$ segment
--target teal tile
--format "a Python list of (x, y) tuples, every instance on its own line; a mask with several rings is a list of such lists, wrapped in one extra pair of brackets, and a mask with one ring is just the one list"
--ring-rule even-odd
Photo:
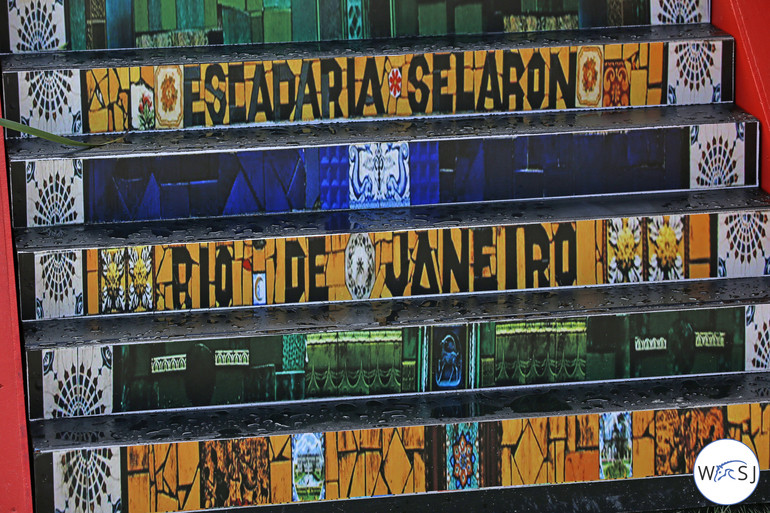
[(248, 14), (244, 11), (239, 10), (227, 7), (222, 7), (222, 16), (224, 44), (236, 44), (252, 42), (251, 37), (252, 31)]
[(419, 32), (420, 35), (441, 35), (447, 33), (447, 19), (446, 6), (444, 2), (435, 2), (437, 3), (420, 4), (418, 8)]
[(205, 4), (200, 0), (176, 0), (177, 27), (180, 29), (201, 29), (205, 27)]
[(455, 32), (459, 34), (472, 34), (483, 33), (482, 7), (481, 3), (474, 3), (462, 5), (455, 7), (454, 15), (455, 21)]
[(294, 41), (314, 41), (318, 40), (318, 29), (317, 6), (315, 0), (292, 0), (292, 37)]

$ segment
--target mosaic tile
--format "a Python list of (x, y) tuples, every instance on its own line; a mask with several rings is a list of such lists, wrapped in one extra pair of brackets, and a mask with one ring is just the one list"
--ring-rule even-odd
[(126, 289), (127, 297), (126, 304), (127, 310), (133, 312), (152, 311), (154, 308), (154, 301), (153, 294), (154, 288), (153, 275), (152, 246), (138, 246), (126, 248), (127, 258), (127, 284)]
[(85, 100), (87, 108), (85, 121), (86, 125), (85, 131), (91, 133), (126, 131), (130, 129), (130, 104), (131, 98), (129, 78), (129, 68), (110, 68), (106, 69), (93, 69), (85, 71), (86, 96)]
[(353, 299), (369, 299), (374, 285), (375, 277), (375, 249), (369, 234), (352, 234), (345, 249), (345, 281), (347, 288)]
[(119, 452), (113, 448), (98, 448), (94, 449), (82, 449), (67, 451), (53, 451), (54, 466), (52, 479), (53, 483), (54, 506), (57, 511), (64, 513), (88, 512), (97, 513), (113, 513), (121, 510), (120, 459)]
[(745, 316), (746, 326), (745, 337), (746, 335), (745, 370), (760, 370), (765, 371), (770, 370), (770, 305), (753, 305), (747, 307)]
[(709, 0), (651, 0), (650, 4), (651, 24), (655, 25), (660, 24), (706, 23), (710, 21), (709, 4)]
[(760, 276), (770, 274), (770, 241), (768, 233), (768, 215), (764, 211), (738, 214), (718, 214), (718, 277), (737, 277)]
[(128, 447), (126, 451), (125, 471), (128, 483), (126, 504), (128, 512), (162, 513), (176, 511), (191, 511), (201, 509), (200, 494), (201, 466), (198, 441), (183, 443), (161, 444)]
[(12, 53), (38, 52), (44, 50), (54, 50), (64, 47), (67, 43), (66, 31), (65, 8), (63, 0), (8, 0), (8, 15), (10, 46)]
[(349, 203), (351, 208), (369, 208), (403, 206), (410, 206), (410, 198), (409, 143), (369, 143), (371, 144), (355, 145), (349, 147)]
[(81, 90), (79, 73), (75, 70), (48, 70), (23, 72), (19, 74), (19, 90), (20, 122), (31, 127), (58, 134), (81, 134), (83, 118), (80, 104)]
[(113, 413), (113, 366), (112, 349), (106, 345), (101, 347), (61, 348), (44, 351), (42, 356), (43, 374), (43, 413), (45, 418), (101, 415)]
[(183, 76), (182, 68), (179, 66), (157, 66), (155, 69), (155, 87), (157, 91), (155, 99), (156, 126), (159, 128), (181, 128), (183, 125), (184, 113), (183, 107), (184, 103)]
[(296, 502), (325, 500), (325, 460), (324, 437), (323, 433), (304, 433), (297, 435), (292, 435), (291, 439), (292, 469), (292, 499)]
[(690, 188), (698, 188), (741, 185), (745, 185), (746, 133), (745, 122), (735, 124), (727, 124), (696, 126), (690, 128)]
[(658, 216), (648, 219), (649, 237), (648, 241), (649, 261), (649, 281), (657, 281), (680, 280), (685, 278), (685, 242), (686, 238), (684, 216)]
[(82, 160), (47, 160), (45, 161), (29, 161), (25, 163), (27, 226), (50, 226), (82, 223), (85, 217), (84, 206)]
[(693, 41), (680, 43), (670, 43), (668, 57), (668, 85), (667, 96), (669, 105), (677, 104), (682, 105), (722, 101), (722, 58), (723, 44), (718, 41)]
[(600, 479), (609, 479), (628, 478), (632, 477), (632, 439), (631, 435), (632, 425), (632, 415), (626, 411), (619, 413), (606, 413), (600, 415), (600, 425), (599, 448), (601, 461), (600, 474)]
[(608, 283), (640, 282), (644, 280), (642, 258), (642, 220), (638, 218), (609, 219), (606, 223), (608, 245), (607, 249), (608, 259)]
[(100, 277), (99, 281), (100, 293), (100, 313), (126, 312), (126, 251), (122, 248), (118, 249), (105, 249), (99, 250), (99, 261)]
[[(578, 76), (576, 97), (577, 105), (585, 107), (600, 107), (602, 100), (602, 89), (604, 77), (603, 62), (603, 47), (581, 47), (578, 52), (577, 63), (577, 68)], [(614, 85), (614, 80), (610, 78), (609, 83)]]
[[(152, 67), (141, 68), (141, 74), (138, 80), (132, 80), (130, 87), (131, 125), (134, 130), (147, 130), (155, 128), (156, 120), (155, 97), (153, 88), (154, 82), (154, 74), (143, 72), (152, 71)], [(146, 79), (151, 80), (151, 84), (147, 82)]]
[[(241, 440), (208, 441), (200, 443), (201, 474), (202, 492), (201, 499), (203, 509), (250, 505), (270, 504), (270, 474), (268, 438), (250, 438)], [(237, 482), (241, 486), (230, 486)]]
[(724, 413), (722, 408), (698, 408), (679, 410), (664, 410), (656, 411), (654, 415), (654, 426), (650, 429), (654, 432), (655, 444), (655, 475), (676, 475), (693, 471), (695, 460), (700, 450), (712, 441), (726, 437)]
[(83, 315), (83, 300), (82, 267), (80, 251), (52, 251), (52, 252), (35, 253), (35, 318), (42, 319)]
[(446, 481), (448, 490), (479, 489), (480, 476), (479, 465), (479, 425), (475, 423), (450, 424), (446, 428)]

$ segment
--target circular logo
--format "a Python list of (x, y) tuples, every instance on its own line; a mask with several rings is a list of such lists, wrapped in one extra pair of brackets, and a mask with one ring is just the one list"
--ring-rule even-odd
[(375, 278), (374, 268), (375, 264), (375, 249), (371, 240), (367, 234), (358, 233), (351, 235), (345, 251), (345, 273), (346, 285), (354, 300), (364, 299), (368, 299), (373, 289)]
[(700, 492), (709, 500), (720, 505), (732, 505), (742, 502), (752, 494), (756, 487), (760, 476), (758, 459), (748, 446), (739, 441), (725, 439), (712, 442), (701, 450), (696, 459), (693, 471), (695, 483)]

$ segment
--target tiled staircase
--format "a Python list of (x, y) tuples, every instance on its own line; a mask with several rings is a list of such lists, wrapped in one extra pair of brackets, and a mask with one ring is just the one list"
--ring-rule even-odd
[[(199, 0), (11, 0), (8, 11), (10, 53), (2, 58), (5, 115), (29, 126), (103, 145), (83, 151), (9, 132), (7, 146), (37, 512), (144, 513), (252, 507), (267, 511), (300, 501), (302, 511), (409, 511), (439, 507), (456, 511), (646, 511), (707, 505), (690, 476), (699, 449), (717, 438), (739, 439), (756, 451), (764, 480), (770, 479), (770, 203), (758, 184), (759, 122), (734, 106), (734, 39), (710, 25), (706, 0)], [(759, 487), (748, 502), (770, 502), (770, 487)]]

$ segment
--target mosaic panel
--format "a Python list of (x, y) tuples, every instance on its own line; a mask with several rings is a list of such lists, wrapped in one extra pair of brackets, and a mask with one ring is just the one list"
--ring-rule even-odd
[(57, 510), (66, 511), (121, 511), (120, 476), (126, 481), (124, 503), (130, 513), (183, 511), (228, 506), (328, 500), (466, 489), (598, 481), (602, 479), (634, 479), (691, 473), (698, 451), (717, 438), (741, 440), (756, 452), (761, 470), (770, 468), (770, 405), (753, 403), (726, 406), (511, 419), (492, 422), (281, 435), (228, 440), (129, 446), (121, 456), (115, 449), (103, 448), (53, 453), (54, 471), (53, 485)]
[(744, 123), (703, 126), (695, 126), (691, 128), (690, 143), (690, 187), (697, 188), (725, 185), (744, 185), (746, 180), (745, 163), (746, 141), (746, 128)]
[(768, 241), (768, 215), (764, 212), (738, 214), (718, 214), (718, 276), (723, 277), (735, 277), (758, 276), (770, 274), (770, 241)]
[(671, 43), (668, 48), (668, 104), (696, 104), (706, 102), (718, 102), (722, 100), (722, 72), (715, 73), (715, 66), (721, 69), (722, 55), (722, 44), (708, 41), (693, 41), (681, 43)]
[[(396, 159), (367, 158), (370, 173), (351, 165), (348, 146), (135, 157), (117, 159), (41, 160), (11, 163), (15, 226), (24, 225), (154, 220), (297, 211), (459, 203), (512, 199), (555, 197), (743, 185), (754, 180), (756, 166), (757, 122), (736, 124), (708, 124), (685, 127), (636, 129), (630, 132), (614, 130), (486, 139), (463, 139), (405, 143), (373, 143), (353, 146), (355, 155), (370, 155), (363, 148), (392, 149), (388, 154)], [(146, 68), (131, 68), (133, 91), (154, 79)], [(138, 117), (134, 111), (131, 125), (152, 128), (154, 117)], [(549, 150), (557, 146), (571, 149), (557, 156)], [(144, 113), (155, 112), (150, 100)], [(590, 177), (581, 171), (590, 166)]]
[[(708, 22), (708, 2), (704, 0), (642, 0), (626, 5), (619, 0), (599, 0), (588, 2), (536, 2), (499, 4), (491, 0), (457, 3), (441, 0), (427, 3), (416, 0), (366, 3), (361, 0), (325, 0), (321, 2), (281, 1), (249, 2), (226, 0), (207, 0), (200, 2), (177, 0), (162, 3), (144, 0), (114, 2), (109, 0), (90, 0), (67, 5), (61, 0), (9, 0), (8, 6), (11, 52), (30, 52), (62, 48), (78, 50), (110, 48), (199, 46), (246, 43), (307, 41), (393, 37), (412, 35), (441, 35), (455, 33), (522, 32), (628, 25)], [(65, 26), (82, 28), (65, 32)], [(319, 26), (318, 19), (327, 21)]]
[(84, 222), (83, 177), (81, 160), (50, 160), (46, 161), (29, 161), (25, 163), (27, 226), (47, 226), (67, 224), (79, 224)]
[[(252, 278), (264, 274), (266, 304), (288, 304), (504, 290), (580, 286), (611, 283), (765, 275), (768, 271), (766, 211), (665, 216), (469, 228), (456, 228), (285, 238), (210, 243), (164, 244), (151, 247), (155, 311), (249, 306), (262, 297), (261, 285)], [(22, 312), (25, 319), (101, 314), (119, 310), (128, 300), (106, 304), (113, 297), (126, 297), (125, 261), (149, 255), (145, 247), (133, 247), (134, 256), (125, 256), (129, 248), (35, 253), (32, 258), (23, 257), (20, 266), (21, 279), (35, 281), (36, 301), (23, 295)], [(149, 306), (149, 283), (134, 283), (134, 296), (143, 290)], [(142, 257), (144, 270), (140, 274), (148, 281), (151, 274), (145, 270), (151, 261)], [(105, 270), (115, 269), (114, 284), (105, 278)], [(86, 277), (83, 281), (80, 264), (85, 260)]]
[(81, 449), (69, 451), (54, 451), (53, 456), (54, 463), (52, 481), (55, 511), (64, 512), (78, 512), (87, 511), (95, 513), (112, 513), (121, 510), (121, 496), (120, 477), (121, 473), (119, 452), (113, 448), (97, 448), (95, 449)]
[(765, 371), (770, 369), (770, 306), (766, 305), (748, 306), (745, 313), (746, 333), (746, 353), (745, 366), (746, 370), (760, 370)]
[(73, 70), (47, 70), (43, 71), (32, 71), (19, 73), (18, 78), (19, 110), (19, 122), (25, 125), (57, 134), (79, 134), (83, 132), (83, 117), (80, 103), (81, 91), (81, 85), (79, 73)]
[[(105, 347), (89, 356), (82, 371), (75, 351), (65, 348), (31, 352), (30, 361), (41, 361), (39, 370), (29, 373), (31, 404), (41, 404), (40, 409), (32, 408), (31, 417), (88, 416), (112, 411), (124, 412), (336, 397), (350, 397), (549, 383), (563, 383), (743, 371), (762, 367), (766, 355), (764, 331), (766, 304), (749, 307), (595, 316), (547, 321), (517, 321), (438, 326), (427, 323), (416, 328), (318, 332), (238, 338), (219, 338), (163, 343), (128, 344)], [(73, 385), (58, 385), (66, 379)]]
[(191, 511), (201, 509), (201, 464), (199, 452), (199, 445), (196, 441), (186, 443), (159, 444), (140, 446), (131, 446), (126, 449), (125, 473), (127, 477), (127, 509), (128, 513), (141, 512), (160, 513), (174, 511)]
[(113, 413), (113, 365), (112, 348), (108, 346), (98, 347), (64, 348), (42, 351), (42, 378), (43, 412), (45, 418), (99, 415)]
[[(153, 75), (127, 67), (83, 70), (82, 77), (70, 69), (20, 73), (18, 77), (21, 122), (59, 133), (81, 133), (80, 102), (86, 110), (82, 130), (88, 133), (144, 129), (152, 124), (151, 110), (155, 110), (155, 128), (168, 129), (355, 118), (575, 109), (586, 107), (616, 107), (673, 104), (705, 104), (732, 100), (722, 97), (722, 40), (705, 40), (680, 43), (653, 43), (414, 54), (324, 59), (257, 61), (155, 66)], [(376, 174), (380, 160), (366, 155), (389, 148), (375, 145), (362, 155), (363, 171)], [(406, 183), (398, 179), (393, 189), (381, 188), (388, 182), (375, 180), (370, 194), (398, 194)], [(383, 165), (380, 175), (392, 176), (393, 164)], [(397, 153), (385, 153), (382, 158), (390, 161)], [(398, 178), (406, 171), (399, 166)], [(399, 146), (402, 162), (404, 146)], [(356, 198), (363, 192), (356, 187)]]

